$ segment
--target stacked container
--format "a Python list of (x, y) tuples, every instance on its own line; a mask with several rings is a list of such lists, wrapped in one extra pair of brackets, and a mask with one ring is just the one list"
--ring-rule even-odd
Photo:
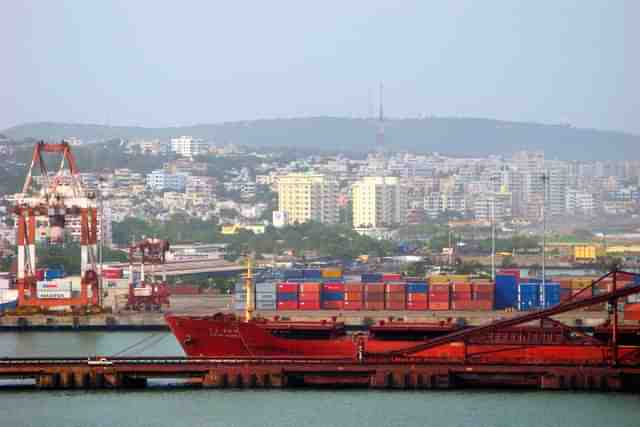
[(282, 282), (277, 284), (277, 310), (294, 310), (298, 309), (298, 284), (296, 283)]
[(64, 269), (60, 268), (48, 268), (44, 273), (44, 280), (48, 281), (58, 279), (64, 278), (65, 276)]
[(403, 282), (386, 282), (385, 285), (385, 308), (388, 310), (406, 310), (406, 284)]
[(310, 281), (317, 282), (321, 281), (322, 277), (322, 271), (319, 269), (306, 269), (302, 270), (302, 275), (304, 279)]
[(471, 282), (453, 282), (451, 288), (451, 308), (454, 310), (473, 310), (473, 288)]
[(534, 310), (540, 308), (540, 284), (536, 283), (523, 283), (518, 284), (518, 309), (521, 311), (527, 311)]
[(494, 306), (495, 284), (490, 281), (473, 281), (473, 291), (474, 309), (479, 310), (492, 310)]
[(434, 282), (432, 280), (429, 284), (429, 292), (428, 301), (430, 310), (450, 310), (450, 290), (451, 290), (449, 282)]
[(495, 308), (498, 309), (514, 308), (518, 306), (518, 285), (519, 269), (518, 271), (518, 275), (504, 274), (497, 274), (495, 284)]
[(113, 279), (119, 279), (123, 277), (123, 270), (119, 268), (107, 268), (102, 271), (102, 275), (104, 278)]
[(304, 278), (303, 274), (303, 270), (295, 269), (287, 269), (282, 272), (282, 276), (285, 282), (286, 281), (296, 281), (301, 280)]
[(277, 306), (276, 301), (277, 298), (276, 283), (272, 282), (264, 282), (260, 283), (255, 283), (255, 305), (257, 310), (264, 310), (268, 311), (272, 310), (276, 310)]
[(561, 287), (560, 283), (554, 282), (545, 283), (544, 290), (544, 303), (543, 308), (549, 308), (554, 306), (560, 304), (561, 300)]
[(299, 308), (301, 310), (321, 310), (321, 290), (322, 290), (320, 282), (306, 282), (299, 285), (299, 296), (298, 294)]
[(379, 283), (368, 282), (363, 285), (364, 289), (364, 308), (367, 310), (384, 310), (385, 306), (385, 287), (384, 283), (377, 282)]
[(413, 311), (422, 310), (428, 310), (428, 286), (426, 282), (408, 282), (406, 286), (406, 308)]
[(364, 306), (363, 301), (364, 295), (363, 289), (364, 287), (362, 283), (346, 283), (344, 286), (344, 310), (361, 310)]
[(383, 275), (379, 273), (365, 273), (361, 275), (361, 282), (364, 283), (379, 283), (383, 281)]
[(398, 273), (383, 273), (382, 277), (382, 281), (385, 282), (394, 282), (401, 281), (402, 279), (402, 275)]
[(327, 280), (338, 280), (342, 278), (342, 269), (333, 267), (331, 268), (322, 268), (321, 273), (322, 279)]
[(340, 310), (344, 308), (345, 292), (345, 287), (344, 283), (330, 282), (332, 283), (324, 283), (322, 286), (322, 309), (329, 309)]

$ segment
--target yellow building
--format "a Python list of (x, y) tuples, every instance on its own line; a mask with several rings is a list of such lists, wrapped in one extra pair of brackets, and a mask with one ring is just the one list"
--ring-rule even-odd
[(305, 173), (294, 173), (278, 177), (278, 211), (286, 212), (289, 224), (300, 223), (311, 221), (330, 224), (336, 224), (339, 218), (337, 202), (338, 190), (338, 183), (333, 177), (321, 174)]
[(252, 225), (228, 224), (221, 227), (221, 234), (226, 235), (232, 235), (236, 234), (241, 230), (245, 230), (253, 232), (255, 234), (264, 234), (266, 226), (261, 224)]

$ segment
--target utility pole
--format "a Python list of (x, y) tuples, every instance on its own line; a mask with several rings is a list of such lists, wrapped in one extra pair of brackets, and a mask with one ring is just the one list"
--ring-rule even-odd
[(104, 182), (104, 178), (100, 176), (98, 179), (98, 192), (100, 215), (100, 243), (98, 248), (99, 252), (99, 266), (98, 291), (99, 291), (98, 302), (99, 306), (102, 306), (104, 284), (103, 277), (103, 263), (104, 241), (105, 235), (104, 218), (103, 191), (101, 183)]
[(544, 188), (544, 192), (542, 207), (542, 214), (543, 230), (542, 239), (543, 243), (542, 248), (542, 282), (540, 298), (541, 300), (541, 304), (544, 308), (545, 299), (545, 295), (546, 269), (545, 271), (546, 263), (546, 214), (547, 192), (547, 185), (549, 177), (546, 171), (544, 171), (542, 177), (543, 184)]

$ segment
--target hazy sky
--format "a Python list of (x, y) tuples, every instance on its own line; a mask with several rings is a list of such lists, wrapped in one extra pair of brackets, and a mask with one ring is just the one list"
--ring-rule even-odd
[(395, 117), (424, 115), (478, 117), (550, 123), (570, 122), (573, 126), (623, 130), (640, 134), (640, 1), (606, 0), (508, 0), (372, 1), (152, 1), (15, 1), (1, 1), (0, 50), (0, 129), (27, 121), (54, 121), (153, 126), (178, 125), (248, 119), (328, 115), (335, 116), (365, 116), (381, 79), (385, 85), (385, 111)]

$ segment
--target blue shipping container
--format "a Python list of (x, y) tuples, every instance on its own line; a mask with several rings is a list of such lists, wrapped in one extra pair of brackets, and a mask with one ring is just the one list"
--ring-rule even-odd
[(344, 300), (344, 292), (324, 292), (322, 296), (322, 299), (326, 301), (340, 301)]
[(55, 279), (64, 278), (65, 274), (63, 269), (50, 269), (52, 268), (45, 270), (45, 280), (51, 280)]
[(288, 292), (277, 293), (277, 300), (280, 301), (297, 301), (298, 297), (297, 293), (293, 292), (287, 293)]
[(361, 282), (365, 283), (369, 283), (382, 282), (383, 275), (380, 273), (366, 273), (361, 275)]
[(425, 283), (407, 283), (406, 289), (408, 294), (409, 293), (427, 293), (428, 291), (428, 285)]
[(293, 279), (302, 279), (303, 277), (303, 272), (302, 270), (294, 269), (287, 269), (289, 270), (284, 270), (283, 274), (283, 278), (286, 280)]
[[(544, 290), (544, 308), (548, 308), (560, 304), (561, 287), (559, 283), (554, 282), (545, 283)], [(542, 289), (541, 291), (541, 299), (542, 297)]]
[(496, 275), (495, 295), (495, 309), (501, 309), (510, 308), (518, 306), (518, 286), (517, 277), (510, 275)]
[(322, 271), (318, 269), (304, 269), (303, 272), (303, 276), (304, 278), (315, 279), (321, 279), (322, 277)]
[(536, 309), (540, 307), (540, 284), (536, 283), (520, 283), (518, 287), (518, 309), (521, 311), (526, 311)]

